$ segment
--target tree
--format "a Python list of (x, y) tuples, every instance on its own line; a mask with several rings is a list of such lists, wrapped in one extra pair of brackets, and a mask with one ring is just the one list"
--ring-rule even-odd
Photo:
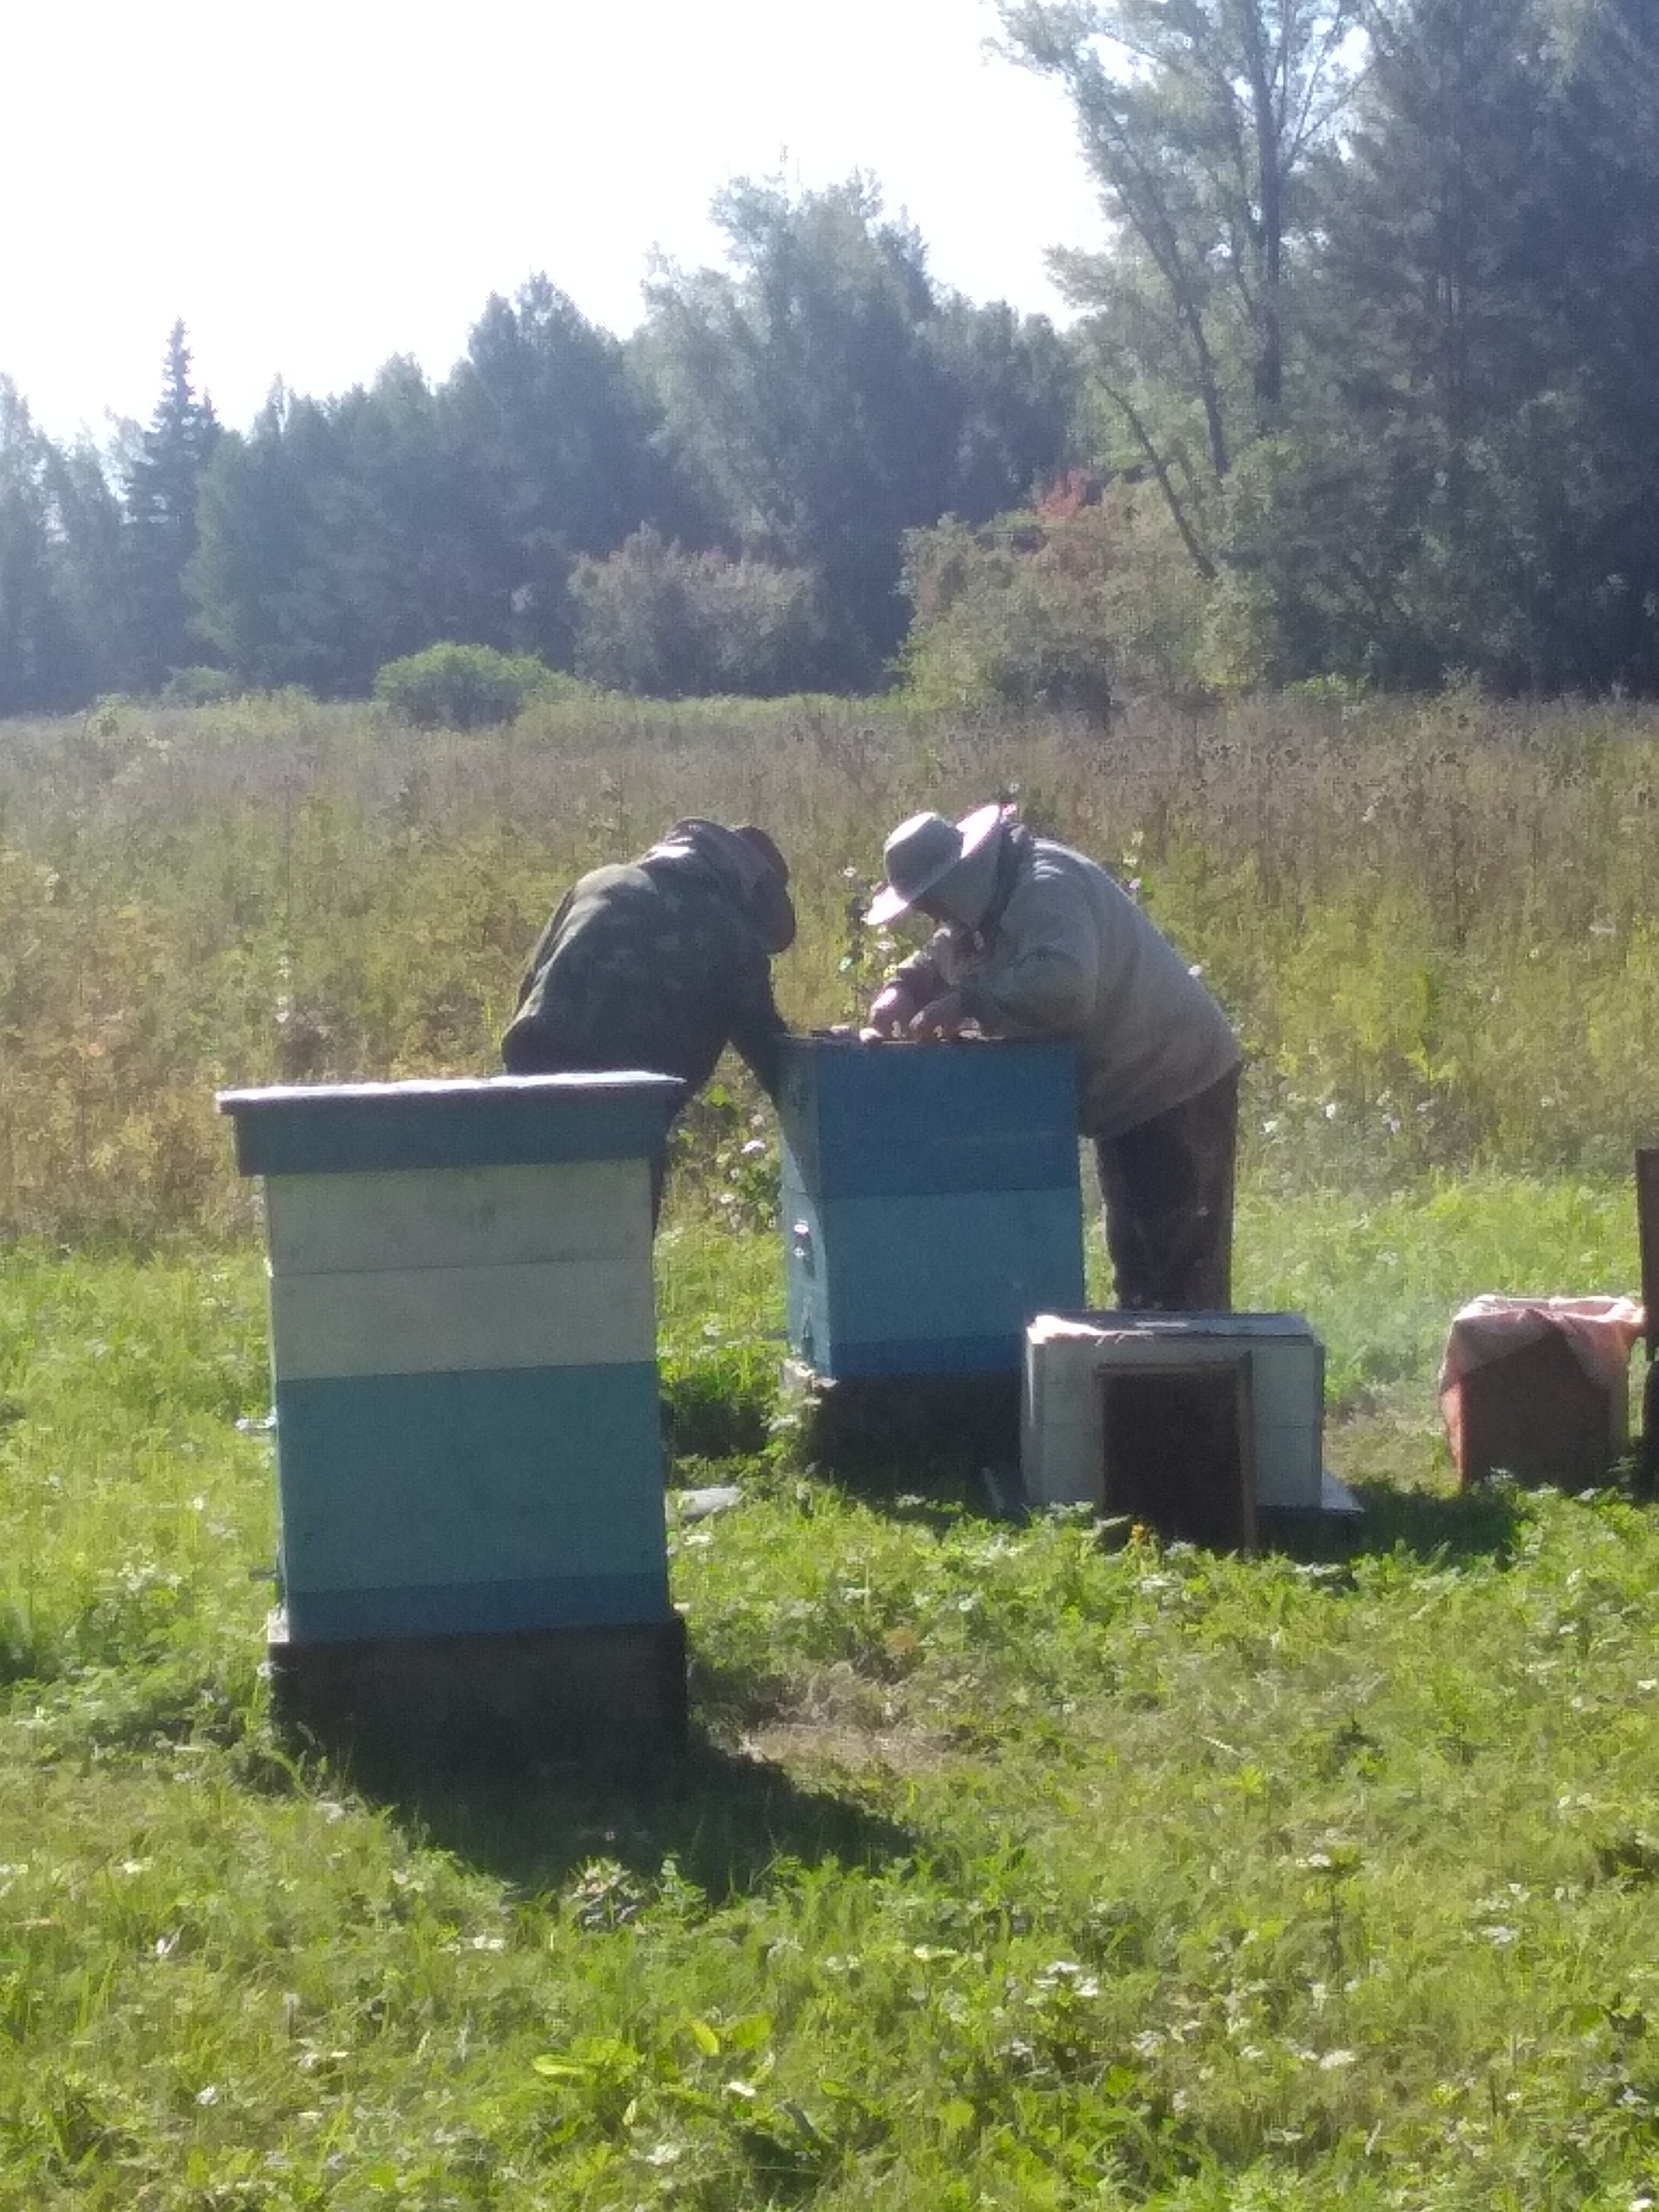
[(476, 541), (503, 635), (558, 663), (568, 663), (571, 647), (567, 584), (575, 556), (606, 553), (643, 523), (695, 530), (701, 518), (659, 445), (656, 411), (632, 376), (623, 345), (583, 318), (568, 297), (540, 274), (530, 277), (512, 302), (492, 295), (442, 395), (465, 459)]
[(127, 474), (124, 494), (127, 520), (128, 597), (133, 622), (128, 681), (137, 690), (156, 690), (169, 671), (194, 659), (185, 576), (196, 544), (198, 485), (220, 434), (210, 399), (197, 397), (190, 379), (191, 356), (182, 320), (169, 333), (161, 398)]
[(1042, 316), (1021, 316), (1004, 302), (977, 305), (957, 293), (942, 294), (925, 337), (949, 384), (955, 421), (955, 446), (939, 510), (974, 524), (988, 520), (1031, 496), (1070, 459), (1082, 383), (1082, 356)]
[(289, 682), (325, 690), (337, 672), (340, 655), (336, 620), (322, 577), (322, 533), (315, 507), (320, 487), (334, 465), (326, 413), (320, 404), (290, 394), (278, 381), (246, 435), (229, 431), (222, 440), (199, 486), (198, 545), (186, 575), (198, 635), (246, 684), (265, 689)]
[(127, 598), (124, 509), (102, 454), (84, 437), (66, 451), (52, 446), (46, 453), (44, 483), (50, 501), (54, 558), (61, 603), (76, 638), (82, 674), (70, 704), (79, 705), (99, 692), (117, 689), (123, 679), (132, 624)]
[(1528, 275), (1555, 333), (1555, 382), (1572, 386), (1583, 454), (1594, 456), (1594, 495), (1577, 504), (1584, 524), (1563, 657), (1565, 679), (1659, 691), (1659, 17), (1648, 0), (1596, 0), (1573, 18), (1559, 79), (1544, 114), (1541, 140), (1545, 189), (1535, 237), (1544, 256), (1544, 272)]
[(1397, 0), (1367, 12), (1373, 57), (1342, 158), (1327, 178), (1321, 265), (1328, 360), (1368, 492), (1349, 508), (1346, 527), (1381, 610), (1376, 629), (1379, 672), (1422, 681), (1460, 667), (1500, 686), (1540, 690), (1659, 682), (1659, 20), (1638, 0), (1588, 0), (1568, 18), (1547, 0)]
[(716, 201), (714, 212), (726, 237), (732, 271), (662, 271), (649, 289), (648, 352), (675, 447), (737, 543), (750, 552), (819, 574), (841, 635), (835, 642), (842, 683), (870, 683), (902, 630), (896, 591), (900, 534), (908, 525), (932, 518), (955, 443), (940, 373), (920, 341), (920, 326), (934, 311), (921, 239), (908, 226), (884, 220), (878, 189), (856, 176), (846, 185), (793, 200), (781, 185), (740, 180)]
[(1057, 253), (1053, 258), (1075, 301), (1095, 310), (1090, 330), (1096, 379), (1121, 441), (1139, 465), (1149, 467), (1199, 574), (1214, 576), (1218, 557), (1208, 497), (1225, 479), (1242, 442), (1280, 430), (1292, 363), (1295, 254), (1304, 235), (1303, 187), (1311, 157), (1330, 133), (1351, 88), (1346, 49), (1358, 0), (1002, 0), (1000, 14), (1013, 56), (1064, 85), (1076, 111), (1084, 149), (1115, 236), (1107, 254)]
[(714, 204), (728, 245), (726, 270), (661, 270), (652, 285), (641, 357), (660, 397), (670, 443), (705, 499), (727, 546), (816, 576), (821, 587), (833, 680), (850, 689), (878, 681), (903, 630), (899, 582), (903, 532), (937, 519), (957, 499), (970, 503), (974, 520), (997, 511), (1060, 460), (1073, 398), (1063, 349), (1048, 326), (940, 295), (929, 278), (923, 241), (911, 225), (886, 217), (876, 184), (857, 174), (839, 186), (793, 196), (781, 184), (740, 180)]
[(245, 439), (227, 437), (202, 483), (200, 545), (188, 575), (198, 632), (251, 684), (297, 683), (326, 695), (366, 696), (380, 665), (446, 638), (496, 645), (502, 628), (472, 530), (467, 471), (441, 403), (412, 360), (392, 358), (371, 384), (320, 404), (276, 389)]
[(686, 551), (647, 526), (635, 533), (605, 560), (579, 559), (570, 583), (575, 610), (574, 653), (577, 674), (605, 688), (667, 697), (732, 693), (768, 696), (818, 685), (823, 656), (823, 628), (813, 579), (808, 573), (744, 557), (733, 561), (718, 550)]
[(9, 378), (0, 377), (0, 714), (18, 714), (59, 703), (57, 694), (63, 684), (70, 641), (53, 586), (47, 497), (45, 488), (46, 442), (33, 424), (27, 405)]
[(1035, 504), (975, 531), (951, 518), (908, 537), (904, 586), (915, 614), (903, 651), (904, 674), (922, 703), (965, 711), (996, 704), (1027, 710), (1054, 709), (1103, 720), (1129, 691), (1191, 690), (1199, 670), (1205, 611), (1202, 593), (1162, 506), (1149, 486), (1118, 483), (1107, 487), (1080, 469), (1053, 483)]

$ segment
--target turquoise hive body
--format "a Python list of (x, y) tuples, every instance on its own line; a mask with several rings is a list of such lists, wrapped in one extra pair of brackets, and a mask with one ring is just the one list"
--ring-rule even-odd
[(864, 1046), (836, 1039), (801, 1038), (787, 1044), (781, 1101), (788, 1336), (797, 1358), (830, 1379), (1019, 1371), (1025, 1326), (1035, 1314), (1079, 1300), (1084, 1278), (1074, 1054), (1066, 1045), (1006, 1042)]
[(299, 1643), (658, 1622), (669, 1617), (653, 1287), (650, 1169), (682, 1086), (671, 1078), (643, 1073), (252, 1090), (221, 1095), (236, 1125), (239, 1167), (264, 1179), (269, 1259), (282, 1587), (289, 1635)]

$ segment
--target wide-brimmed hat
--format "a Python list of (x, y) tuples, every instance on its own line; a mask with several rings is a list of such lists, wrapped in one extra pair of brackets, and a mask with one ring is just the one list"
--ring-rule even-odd
[(757, 852), (786, 885), (790, 878), (790, 871), (785, 857), (768, 831), (756, 824), (744, 823), (735, 826), (735, 835), (744, 841)]
[[(871, 927), (880, 927), (901, 915), (931, 892), (946, 889), (969, 910), (985, 902), (971, 896), (980, 886), (967, 880), (966, 872), (985, 874), (984, 892), (988, 899), (995, 863), (994, 837), (1006, 816), (1002, 805), (994, 802), (979, 808), (956, 822), (931, 811), (912, 816), (892, 831), (884, 847), (884, 866), (888, 880), (870, 905), (866, 918)], [(946, 882), (963, 871), (961, 881)]]

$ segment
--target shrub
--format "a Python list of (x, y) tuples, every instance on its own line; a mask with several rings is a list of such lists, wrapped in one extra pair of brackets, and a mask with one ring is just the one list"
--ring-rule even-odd
[(1022, 710), (1058, 709), (1105, 718), (1126, 689), (1188, 689), (1197, 672), (1204, 613), (1202, 590), (1183, 552), (1170, 543), (1167, 519), (1133, 487), (1115, 487), (1103, 497), (1088, 480), (1073, 477), (1036, 506), (975, 530), (952, 518), (907, 534), (903, 587), (915, 611), (900, 665), (920, 704), (957, 709), (1003, 705)]
[(442, 643), (382, 665), (374, 679), (374, 696), (400, 718), (417, 728), (465, 730), (507, 723), (515, 719), (534, 695), (548, 688), (551, 672), (534, 656), (511, 657), (487, 646)]
[(204, 665), (192, 665), (172, 672), (160, 695), (164, 704), (180, 706), (202, 706), (222, 704), (238, 696), (241, 687), (230, 671)]
[(739, 694), (769, 697), (812, 687), (823, 662), (823, 633), (815, 580), (808, 572), (714, 551), (689, 552), (647, 526), (605, 559), (579, 559), (569, 584), (575, 613), (575, 665), (578, 674), (606, 689), (663, 697)]

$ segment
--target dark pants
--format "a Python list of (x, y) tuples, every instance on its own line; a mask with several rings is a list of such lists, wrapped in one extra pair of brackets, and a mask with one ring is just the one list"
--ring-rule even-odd
[(1127, 1310), (1224, 1311), (1230, 1309), (1239, 1071), (1236, 1068), (1217, 1083), (1183, 1103), (1115, 1137), (1096, 1139), (1097, 1160), (1118, 1307)]

